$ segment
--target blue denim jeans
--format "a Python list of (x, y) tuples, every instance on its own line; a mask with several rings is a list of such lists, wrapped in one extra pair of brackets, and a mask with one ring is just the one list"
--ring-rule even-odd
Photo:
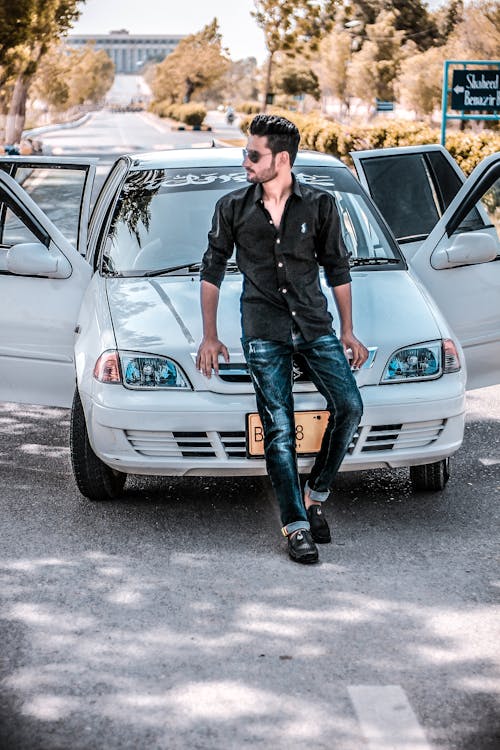
[(304, 506), (297, 465), (295, 442), (293, 387), (293, 354), (300, 351), (309, 378), (325, 399), (329, 417), (322, 443), (306, 485), (312, 499), (323, 501), (327, 499), (331, 486), (357, 428), (362, 414), (362, 401), (357, 385), (346, 358), (341, 344), (333, 332), (307, 343), (298, 331), (292, 335), (289, 343), (242, 337), (243, 349), (255, 390), (258, 410), (264, 428), (264, 445), (267, 470), (279, 503), (283, 533), (289, 534), (298, 529), (310, 529)]

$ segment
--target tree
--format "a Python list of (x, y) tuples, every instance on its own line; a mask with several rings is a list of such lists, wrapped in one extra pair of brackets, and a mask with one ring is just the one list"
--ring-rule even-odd
[(219, 93), (224, 101), (233, 102), (254, 101), (258, 98), (259, 92), (258, 86), (259, 80), (259, 72), (256, 58), (252, 57), (248, 57), (243, 59), (231, 62), (225, 74), (220, 82), (221, 86)]
[(87, 45), (81, 50), (74, 50), (62, 44), (52, 47), (44, 57), (39, 66), (29, 91), (36, 97), (56, 111), (63, 111), (71, 107), (87, 103), (99, 103), (112, 85), (114, 78), (114, 66), (112, 61), (102, 49), (97, 51), (93, 45)]
[(79, 105), (86, 103), (97, 103), (102, 100), (114, 81), (114, 65), (111, 59), (104, 50), (96, 50), (93, 45), (86, 45), (83, 50), (78, 51), (74, 50), (71, 54), (71, 70), (69, 79), (70, 95), (70, 106)]
[(13, 143), (20, 140), (25, 120), (26, 103), (30, 85), (39, 64), (53, 42), (61, 37), (78, 17), (81, 12), (76, 8), (80, 0), (32, 0), (31, 3), (22, 3), (23, 8), (29, 15), (21, 17), (15, 10), (24, 31), (24, 42), (8, 52), (7, 58), (15, 61), (16, 77), (6, 124), (5, 139), (7, 143)]
[(266, 110), (272, 75), (273, 62), (277, 53), (283, 53), (292, 57), (304, 50), (306, 46), (313, 50), (317, 49), (320, 39), (329, 29), (333, 22), (336, 0), (281, 0), (254, 0), (256, 10), (252, 14), (264, 34), (268, 57), (262, 104), (262, 111)]
[(377, 18), (384, 12), (393, 13), (395, 30), (405, 32), (404, 40), (413, 40), (420, 50), (424, 50), (434, 45), (439, 36), (439, 32), (433, 16), (427, 9), (427, 3), (422, 0), (355, 0), (354, 2), (347, 4), (347, 14), (354, 19), (362, 20), (367, 26), (375, 24)]
[(448, 59), (469, 59), (494, 60), (498, 59), (500, 47), (500, 4), (495, 0), (473, 0), (464, 7), (462, 19), (455, 27), (448, 40), (446, 51)]
[(394, 85), (400, 70), (400, 65), (404, 55), (402, 48), (405, 32), (396, 30), (395, 25), (395, 14), (391, 11), (381, 11), (374, 24), (368, 24), (366, 28), (367, 38), (362, 48), (354, 57), (350, 69), (349, 78), (353, 89), (353, 93), (366, 102), (374, 103), (375, 98), (383, 100), (394, 100)]
[(438, 30), (439, 37), (442, 43), (446, 42), (454, 30), (457, 25), (463, 18), (464, 4), (463, 0), (448, 0), (447, 3), (439, 7), (431, 14)]
[(172, 102), (190, 102), (193, 95), (207, 89), (226, 72), (229, 65), (229, 60), (225, 51), (222, 46), (222, 40), (218, 25), (217, 18), (210, 22), (200, 32), (185, 37), (171, 54), (166, 57), (164, 61), (156, 66), (151, 83), (152, 90), (157, 100), (168, 100)]
[(279, 69), (275, 78), (276, 87), (285, 94), (289, 96), (302, 96), (306, 94), (311, 96), (318, 101), (321, 94), (318, 77), (314, 71), (308, 65), (304, 64), (297, 60), (285, 61), (285, 64)]
[(333, 96), (340, 100), (343, 108), (347, 114), (350, 108), (350, 100), (351, 96), (348, 73), (353, 54), (353, 36), (341, 27), (337, 27), (326, 37), (322, 40), (320, 50), (320, 59), (316, 66), (322, 93), (327, 96)]
[(406, 58), (402, 63), (399, 81), (399, 92), (402, 102), (410, 109), (414, 110), (417, 115), (431, 118), (434, 111), (440, 105), (442, 93), (442, 79), (443, 61), (445, 56), (444, 47), (438, 46), (423, 52), (419, 52)]
[(28, 41), (31, 33), (31, 25), (30, 20), (35, 4), (34, 0), (16, 0), (14, 10), (12, 0), (0, 0), (0, 66), (4, 65), (9, 54), (10, 50)]

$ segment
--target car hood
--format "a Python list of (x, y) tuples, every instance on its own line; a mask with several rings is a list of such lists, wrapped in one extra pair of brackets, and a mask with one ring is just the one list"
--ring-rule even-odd
[[(197, 348), (202, 336), (202, 326), (199, 297), (199, 278), (195, 276), (149, 278), (107, 279), (106, 284), (109, 306), (118, 349), (167, 355), (181, 363), (191, 377), (196, 373), (194, 363)], [(353, 309), (355, 333), (367, 346), (376, 350), (371, 368), (357, 374), (360, 384), (378, 383), (388, 357), (398, 348), (437, 339), (449, 334), (438, 326), (431, 301), (427, 299), (406, 270), (353, 272)], [(221, 288), (218, 317), (219, 338), (228, 346), (232, 362), (242, 361), (239, 299), (241, 292), (241, 276), (226, 276)], [(330, 292), (325, 284), (324, 290), (327, 295), (336, 329), (338, 318)]]

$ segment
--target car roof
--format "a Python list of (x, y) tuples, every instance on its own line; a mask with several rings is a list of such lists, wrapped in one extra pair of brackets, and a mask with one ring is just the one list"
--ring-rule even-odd
[[(132, 154), (127, 155), (131, 162), (131, 169), (135, 170), (192, 167), (228, 167), (241, 166), (242, 160), (242, 148), (213, 147), (209, 148), (176, 149), (165, 151), (160, 151)], [(301, 166), (326, 166), (347, 169), (346, 165), (339, 160), (332, 156), (312, 151), (299, 151), (294, 167)]]

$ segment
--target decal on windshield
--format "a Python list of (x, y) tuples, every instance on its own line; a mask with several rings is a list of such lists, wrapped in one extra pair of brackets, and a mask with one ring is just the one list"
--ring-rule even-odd
[(331, 175), (332, 174), (313, 174), (299, 173), (295, 175), (298, 181), (311, 186), (316, 187), (322, 188), (335, 187), (335, 181)]
[(191, 189), (199, 187), (205, 189), (217, 188), (221, 186), (226, 186), (234, 182), (236, 187), (247, 182), (245, 171), (224, 172), (216, 171), (195, 172), (184, 170), (175, 172), (171, 170), (153, 170), (134, 173), (130, 176), (124, 188), (124, 192), (141, 190), (152, 191), (185, 188)]

